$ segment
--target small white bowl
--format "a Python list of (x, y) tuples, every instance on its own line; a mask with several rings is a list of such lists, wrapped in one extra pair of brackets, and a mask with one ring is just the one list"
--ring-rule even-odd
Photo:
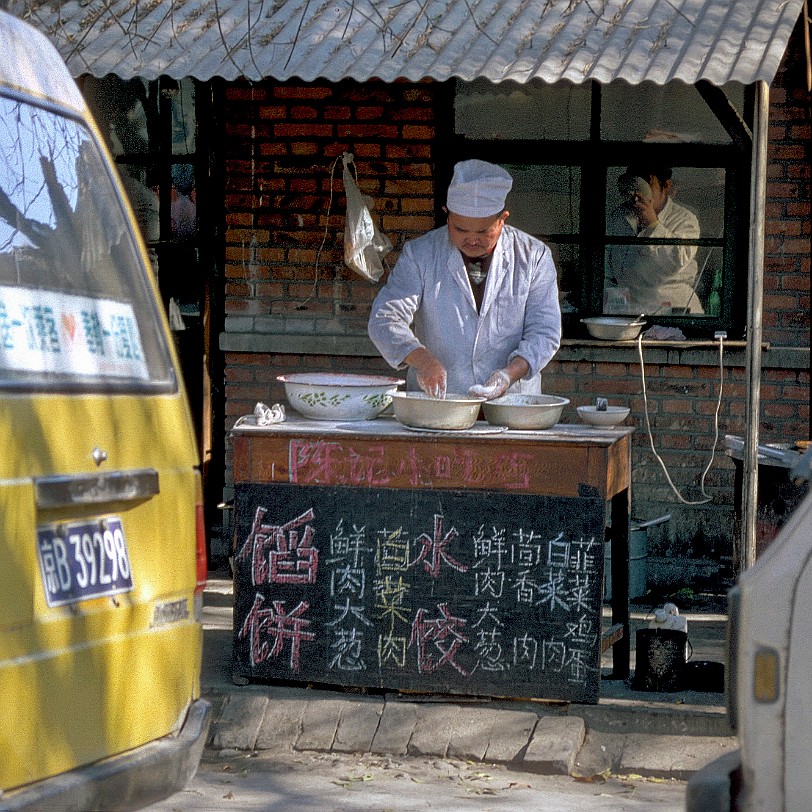
[(581, 322), (585, 324), (590, 335), (601, 340), (633, 340), (638, 336), (645, 322), (639, 318), (623, 317), (594, 317), (592, 318), (582, 318)]
[(317, 420), (333, 420), (358, 421), (374, 419), (392, 403), (392, 395), (405, 380), (383, 376), (321, 372), (317, 373), (303, 373), (278, 376), (277, 380), (283, 383), (290, 406), (304, 417)]
[(606, 410), (598, 410), (595, 405), (577, 406), (577, 411), (581, 420), (590, 425), (604, 427), (613, 427), (623, 422), (630, 413), (630, 408), (621, 406), (607, 406)]

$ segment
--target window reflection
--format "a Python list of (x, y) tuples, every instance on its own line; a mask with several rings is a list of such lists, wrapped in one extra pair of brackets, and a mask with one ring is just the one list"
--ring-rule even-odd
[(590, 112), (590, 90), (587, 84), (575, 85), (565, 81), (551, 86), (537, 81), (521, 84), (510, 81), (495, 84), (483, 78), (470, 82), (457, 81), (454, 106), (455, 116), (455, 132), (473, 140), (507, 139), (530, 140), (586, 140), (589, 136)]
[[(675, 81), (662, 87), (647, 81), (631, 89), (623, 83), (612, 83), (602, 87), (601, 102), (601, 139), (610, 141), (641, 142), (670, 144), (683, 143), (731, 143), (730, 137), (694, 86)], [(744, 110), (744, 86), (732, 83), (724, 87), (724, 91), (732, 106), (739, 111)]]
[[(42, 360), (43, 335), (35, 331), (49, 325), (47, 348), (52, 357), (87, 360), (94, 352), (103, 362), (101, 346), (108, 341), (108, 334), (98, 333), (96, 344), (80, 344), (79, 318), (93, 319), (102, 312), (132, 315), (152, 380), (171, 381), (171, 374), (150, 291), (137, 255), (125, 211), (114, 195), (112, 180), (94, 141), (85, 128), (72, 119), (0, 95), (0, 311), (3, 357), (0, 361), (0, 385), (28, 374), (26, 369), (8, 360), (26, 350), (34, 371), (33, 355)], [(110, 365), (49, 365), (43, 361), (37, 369), (51, 371), (53, 380), (93, 375), (124, 378), (133, 371)], [(12, 340), (12, 332), (30, 330), (26, 348)], [(20, 318), (38, 312), (38, 321), (21, 326)], [(12, 315), (13, 306), (24, 316)]]
[(510, 213), (509, 223), (545, 241), (552, 251), (558, 274), (562, 309), (566, 312), (575, 312), (574, 293), (580, 291), (579, 251), (581, 168), (577, 166), (564, 166), (523, 164), (504, 164), (505, 168), (510, 172), (515, 182), (505, 204)]
[[(700, 315), (708, 312), (707, 306), (716, 272), (721, 269), (724, 201), (724, 174), (722, 170), (679, 167), (674, 169), (663, 164), (649, 163), (610, 169), (607, 186), (607, 238), (603, 306), (604, 312), (634, 315)], [(700, 245), (700, 237), (712, 240), (716, 245)]]
[(196, 210), (196, 189), (194, 167), (190, 164), (173, 164), (171, 172), (172, 178), (171, 201), (171, 225), (173, 238), (183, 240), (193, 237), (197, 231)]

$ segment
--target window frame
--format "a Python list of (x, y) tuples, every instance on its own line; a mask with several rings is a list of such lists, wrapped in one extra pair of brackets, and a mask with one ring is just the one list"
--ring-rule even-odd
[[(730, 337), (744, 335), (748, 278), (750, 173), (751, 169), (751, 148), (747, 140), (733, 134), (730, 143), (674, 143), (610, 141), (601, 139), (601, 93), (599, 84), (592, 81), (590, 135), (588, 140), (473, 139), (454, 133), (445, 174), (450, 177), (454, 161), (477, 158), (499, 164), (550, 166), (578, 166), (580, 171), (579, 208), (579, 232), (575, 234), (536, 234), (544, 242), (576, 245), (578, 249), (577, 273), (581, 280), (581, 289), (577, 292), (576, 311), (562, 313), (563, 335), (568, 338), (587, 337), (580, 318), (603, 314), (604, 258), (608, 240), (606, 232), (607, 213), (606, 206), (609, 168), (649, 161), (676, 167), (722, 169), (725, 173), (723, 237), (703, 237), (686, 243), (721, 248), (723, 255), (719, 315), (673, 314), (656, 316), (656, 323), (680, 328), (688, 339), (706, 339), (723, 329)], [(752, 112), (750, 88), (745, 93), (746, 112)], [(728, 130), (730, 123), (717, 116)]]

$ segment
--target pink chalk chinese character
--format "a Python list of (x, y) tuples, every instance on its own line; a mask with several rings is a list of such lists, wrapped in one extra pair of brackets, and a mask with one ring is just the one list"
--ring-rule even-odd
[(410, 566), (415, 566), (422, 561), (426, 571), (434, 578), (439, 578), (441, 561), (444, 561), (455, 570), (463, 573), (468, 570), (468, 566), (454, 559), (450, 554), (447, 549), (451, 542), (459, 536), (458, 532), (453, 528), (443, 535), (443, 516), (434, 514), (434, 529), (432, 537), (425, 533), (421, 534), (416, 540), (421, 543), (421, 551)]
[[(280, 525), (272, 525), (265, 522), (266, 508), (258, 506), (252, 528), (246, 541), (237, 556), (238, 560), (251, 559), (252, 582), (255, 587), (267, 581), (280, 584), (315, 584), (317, 575), (319, 552), (313, 545), (314, 529), (309, 523), (313, 521), (315, 514), (312, 508), (287, 523)], [(304, 525), (304, 530), (300, 537), (298, 529)]]
[(271, 658), (279, 657), (286, 642), (290, 642), (290, 669), (295, 672), (299, 671), (300, 649), (302, 641), (314, 641), (315, 633), (306, 631), (311, 621), (301, 616), (309, 609), (308, 601), (301, 601), (289, 614), (284, 611), (285, 601), (273, 601), (271, 609), (261, 609), (265, 597), (257, 594), (253, 605), (243, 623), (238, 636), (242, 639), (247, 637), (250, 642), (250, 664), (255, 665)]
[[(409, 646), (417, 641), (417, 651), (418, 669), (420, 673), (433, 673), (446, 664), (451, 666), (464, 676), (468, 676), (469, 672), (453, 658), (463, 643), (468, 642), (468, 637), (463, 634), (462, 630), (466, 623), (464, 619), (454, 617), (449, 610), (446, 603), (437, 605), (441, 617), (433, 619), (424, 619), (425, 609), (418, 609), (412, 626)], [(430, 652), (430, 646), (440, 653), (439, 657)]]

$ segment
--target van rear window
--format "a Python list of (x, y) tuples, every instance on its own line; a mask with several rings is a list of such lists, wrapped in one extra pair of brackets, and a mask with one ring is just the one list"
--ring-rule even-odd
[(153, 292), (135, 244), (132, 227), (110, 176), (110, 169), (89, 131), (77, 120), (18, 99), (0, 95), (0, 388), (151, 390), (167, 391), (177, 386)]

